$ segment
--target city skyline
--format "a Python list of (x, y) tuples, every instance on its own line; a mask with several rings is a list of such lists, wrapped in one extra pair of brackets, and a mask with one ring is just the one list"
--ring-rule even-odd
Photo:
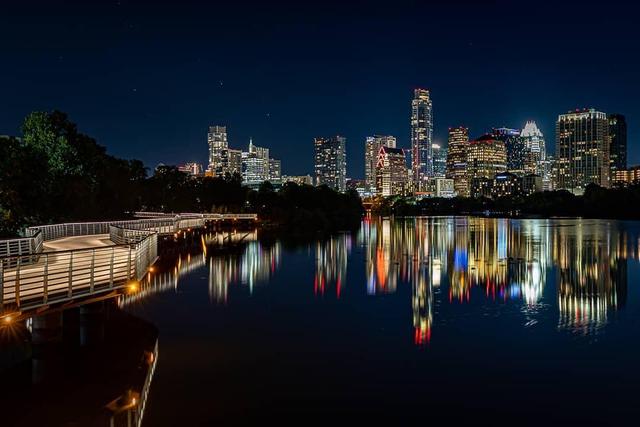
[[(7, 40), (21, 34), (13, 45), (1, 47), (3, 56), (12, 66), (2, 70), (2, 89), (8, 102), (0, 108), (0, 134), (18, 134), (22, 116), (33, 110), (64, 110), (115, 156), (141, 159), (148, 167), (170, 162), (205, 161), (206, 153), (200, 150), (204, 128), (218, 122), (228, 125), (230, 142), (244, 146), (252, 136), (258, 145), (269, 146), (275, 157), (283, 159), (283, 172), (303, 175), (312, 169), (313, 159), (304, 149), (316, 136), (341, 134), (347, 138), (348, 176), (363, 177), (364, 170), (358, 142), (373, 134), (395, 135), (399, 147), (409, 148), (410, 130), (407, 120), (413, 88), (429, 88), (434, 104), (434, 143), (445, 143), (448, 127), (465, 125), (474, 138), (496, 127), (518, 128), (533, 119), (550, 142), (558, 113), (589, 106), (605, 112), (625, 114), (629, 127), (629, 165), (640, 163), (637, 96), (640, 89), (635, 81), (640, 65), (633, 55), (633, 5), (624, 5), (629, 12), (604, 21), (594, 8), (565, 5), (527, 7), (497, 2), (476, 5), (468, 3), (409, 5), (387, 14), (385, 7), (327, 4), (310, 14), (285, 4), (254, 6), (260, 13), (246, 17), (246, 5), (217, 4), (215, 12), (225, 16), (212, 32), (207, 17), (214, 13), (214, 5), (171, 6), (159, 1), (152, 9), (125, 1), (106, 4), (43, 6), (35, 17), (25, 4), (8, 5), (1, 31)], [(579, 35), (596, 22), (600, 33), (588, 43), (574, 45), (572, 58), (565, 57), (561, 41), (568, 34)], [(574, 61), (595, 49), (612, 51), (615, 63)], [(517, 31), (524, 17), (547, 31)], [(493, 19), (498, 25), (475, 32), (475, 23)], [(334, 69), (317, 65), (333, 62), (342, 64)], [(421, 23), (421, 16), (430, 16), (428, 30)], [(498, 58), (496, 65), (487, 65), (487, 58)], [(332, 32), (323, 31), (327, 22), (332, 22)]]

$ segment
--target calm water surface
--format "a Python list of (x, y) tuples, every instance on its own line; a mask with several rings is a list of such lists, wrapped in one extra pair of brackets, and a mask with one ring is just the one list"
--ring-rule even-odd
[(145, 413), (145, 425), (170, 425), (233, 424), (256, 421), (341, 421), (352, 415), (368, 421), (424, 420), (486, 424), (610, 424), (639, 416), (640, 306), (638, 251), (640, 223), (597, 220), (517, 220), (444, 217), (440, 218), (366, 219), (357, 233), (339, 235), (309, 243), (251, 241), (234, 254), (182, 254), (163, 272), (158, 272), (141, 292), (119, 301), (124, 310), (155, 325), (159, 331), (159, 357)]

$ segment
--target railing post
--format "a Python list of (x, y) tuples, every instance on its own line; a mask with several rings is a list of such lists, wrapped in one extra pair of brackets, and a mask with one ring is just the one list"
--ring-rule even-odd
[(68, 274), (69, 275), (68, 280), (68, 297), (72, 297), (72, 287), (73, 267), (73, 252), (69, 252), (70, 256)]
[(112, 288), (113, 288), (113, 284), (114, 280), (113, 276), (114, 270), (113, 272), (114, 266), (114, 256), (115, 248), (112, 247), (111, 253), (110, 272), (110, 278), (109, 287)]
[(17, 262), (16, 269), (15, 290), (15, 302), (18, 309), (20, 306), (20, 275), (21, 257), (18, 257)]
[(43, 302), (46, 304), (48, 300), (48, 254), (45, 254), (44, 276), (43, 279), (43, 293), (44, 291), (43, 298)]
[(4, 308), (4, 261), (0, 260), (0, 310), (1, 312)]
[(131, 279), (131, 255), (132, 249), (130, 244), (128, 247), (128, 248), (129, 249), (128, 254), (127, 275), (128, 279)]
[(92, 250), (92, 255), (90, 273), (90, 293), (93, 293), (94, 289), (94, 285), (95, 265), (95, 249)]

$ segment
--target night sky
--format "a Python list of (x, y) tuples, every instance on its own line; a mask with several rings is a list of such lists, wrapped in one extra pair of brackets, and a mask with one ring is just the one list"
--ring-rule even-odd
[(362, 178), (364, 137), (375, 133), (396, 135), (400, 147), (409, 147), (410, 100), (415, 86), (432, 90), (436, 141), (445, 142), (448, 126), (467, 125), (474, 137), (495, 126), (522, 127), (527, 119), (536, 120), (546, 137), (548, 150), (553, 150), (556, 115), (581, 106), (625, 114), (629, 125), (629, 164), (640, 163), (640, 58), (638, 20), (640, 6), (619, 2), (471, 2), (388, 2), (386, 6), (365, 2), (264, 2), (139, 2), (116, 0), (108, 2), (51, 2), (47, 5), (26, 1), (0, 6), (0, 134), (18, 134), (22, 118), (32, 110), (61, 110), (114, 155), (141, 159), (150, 167), (194, 160), (207, 163), (206, 131), (209, 124), (227, 124), (230, 146), (246, 149), (250, 135), (256, 144), (271, 148), (273, 156), (282, 159), (283, 174), (312, 173), (313, 161), (313, 137), (340, 134), (347, 137), (348, 175)]

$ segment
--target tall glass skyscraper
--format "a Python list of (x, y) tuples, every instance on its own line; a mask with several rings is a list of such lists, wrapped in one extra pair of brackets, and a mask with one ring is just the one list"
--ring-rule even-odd
[(511, 172), (524, 175), (526, 154), (525, 144), (520, 134), (520, 130), (507, 128), (495, 128), (492, 132), (493, 137), (496, 139), (504, 142), (507, 154), (507, 169)]
[(433, 161), (433, 177), (444, 178), (446, 173), (447, 148), (440, 144), (432, 143)]
[(556, 149), (557, 189), (565, 189), (576, 192), (581, 192), (588, 184), (593, 183), (608, 188), (610, 183), (610, 165), (609, 152), (610, 148), (609, 119), (606, 113), (597, 111), (593, 109), (572, 111), (559, 115), (556, 124)]
[(428, 178), (434, 176), (433, 151), (432, 143), (433, 135), (433, 125), (432, 102), (429, 91), (424, 89), (415, 89), (412, 102), (411, 129), (412, 171), (415, 191), (426, 191)]
[(543, 134), (537, 126), (535, 121), (527, 121), (524, 128), (521, 132), (520, 135), (523, 140), (525, 148), (527, 154), (525, 160), (525, 172), (529, 174), (534, 174), (539, 175), (545, 179), (545, 169), (546, 151), (545, 142)]
[(609, 122), (610, 146), (610, 164), (612, 176), (619, 170), (627, 170), (627, 126), (625, 116), (620, 114), (610, 114), (608, 117)]
[(346, 189), (346, 138), (339, 136), (325, 138), (315, 138), (314, 142), (315, 154), (315, 185), (325, 185), (338, 191), (344, 192)]

